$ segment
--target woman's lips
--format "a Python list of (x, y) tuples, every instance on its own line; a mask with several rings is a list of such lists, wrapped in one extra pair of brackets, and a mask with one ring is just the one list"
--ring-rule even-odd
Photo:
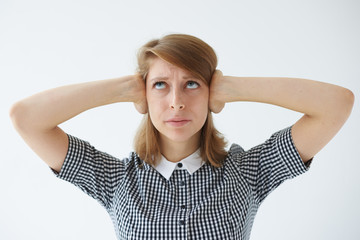
[(185, 125), (191, 121), (187, 119), (170, 119), (166, 121), (165, 122), (165, 123), (175, 127), (180, 127)]

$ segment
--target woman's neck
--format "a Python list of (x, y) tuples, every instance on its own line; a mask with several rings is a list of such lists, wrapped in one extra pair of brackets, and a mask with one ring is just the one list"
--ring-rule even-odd
[(187, 141), (181, 142), (175, 142), (171, 140), (164, 136), (160, 136), (160, 144), (161, 154), (169, 161), (174, 162), (178, 162), (195, 152), (199, 147), (200, 139), (200, 133), (196, 134)]

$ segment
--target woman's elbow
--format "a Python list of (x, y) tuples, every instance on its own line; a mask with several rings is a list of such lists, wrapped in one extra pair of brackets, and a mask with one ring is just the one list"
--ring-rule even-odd
[(354, 103), (355, 99), (355, 95), (354, 94), (351, 90), (344, 88), (343, 89), (342, 97), (343, 101), (342, 105), (346, 115), (349, 116), (352, 110)]
[(26, 128), (26, 118), (27, 120), (26, 113), (26, 108), (25, 104), (21, 101), (14, 103), (11, 107), (9, 111), (9, 115), (14, 127), (17, 131), (21, 131), (21, 130)]
[(354, 104), (354, 101), (355, 97), (352, 91), (346, 88), (341, 87), (337, 94), (337, 97), (335, 97), (335, 101), (332, 106), (333, 109), (328, 113), (330, 113), (329, 117), (334, 120), (331, 122), (339, 124), (341, 126), (344, 124), (350, 115)]

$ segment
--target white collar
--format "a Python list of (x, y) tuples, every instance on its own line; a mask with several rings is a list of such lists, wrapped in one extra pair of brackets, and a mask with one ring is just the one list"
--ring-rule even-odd
[[(200, 149), (199, 149), (192, 154), (178, 162), (173, 162), (169, 161), (162, 155), (161, 159), (160, 160), (154, 168), (163, 176), (168, 180), (169, 180), (174, 170), (179, 169), (185, 169), (191, 174), (198, 170), (205, 162), (203, 162), (201, 157), (200, 154)], [(181, 162), (183, 166), (181, 168), (177, 166), (179, 165), (177, 164)]]

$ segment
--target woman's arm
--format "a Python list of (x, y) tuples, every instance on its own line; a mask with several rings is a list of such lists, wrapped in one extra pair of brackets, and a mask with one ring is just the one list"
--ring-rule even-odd
[(304, 113), (304, 116), (295, 123), (292, 129), (292, 135), (294, 143), (303, 161), (307, 162), (329, 142), (341, 128), (349, 116), (351, 112), (354, 100), (354, 96), (352, 92), (345, 88), (330, 84), (305, 79), (295, 78), (255, 77), (241, 77), (223, 76), (220, 71), (216, 71), (213, 77), (210, 89), (210, 109), (215, 113), (220, 112), (226, 102), (243, 101), (249, 101), (267, 103), (276, 105), (299, 112)]
[(64, 161), (68, 148), (68, 136), (57, 126), (62, 123), (86, 110), (100, 106), (117, 102), (134, 102), (137, 109), (140, 113), (145, 113), (147, 108), (146, 103), (144, 81), (137, 75), (132, 75), (123, 77), (106, 80), (96, 81), (60, 87), (42, 92), (29, 97), (18, 102), (13, 105), (10, 111), (11, 118), (16, 129), (25, 141), (50, 167), (59, 172)]

